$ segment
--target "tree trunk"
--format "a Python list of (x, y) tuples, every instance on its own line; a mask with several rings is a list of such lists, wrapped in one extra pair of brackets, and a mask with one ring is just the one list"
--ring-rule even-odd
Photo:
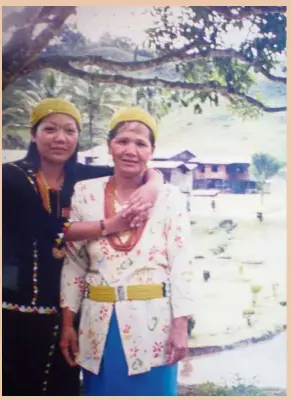
[(91, 148), (93, 148), (93, 117), (94, 119), (93, 110), (93, 105), (91, 102), (90, 106), (89, 115), (89, 133)]

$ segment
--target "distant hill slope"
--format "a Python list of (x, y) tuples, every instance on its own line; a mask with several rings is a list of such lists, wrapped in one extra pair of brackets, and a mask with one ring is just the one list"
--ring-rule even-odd
[[(165, 117), (160, 124), (160, 137), (158, 145), (165, 146), (165, 145), (174, 146), (181, 148), (188, 148), (198, 154), (215, 154), (219, 153), (226, 155), (249, 156), (256, 152), (266, 152), (271, 154), (283, 161), (286, 161), (286, 112), (278, 113), (264, 113), (264, 115), (256, 120), (244, 121), (229, 112), (226, 101), (220, 107), (216, 107), (207, 105), (204, 106), (202, 115), (194, 114), (193, 107), (185, 108), (180, 108)], [(284, 106), (286, 103), (286, 86), (282, 84), (267, 81), (266, 79), (262, 79), (251, 91), (251, 95), (260, 94), (264, 102), (271, 106)]]

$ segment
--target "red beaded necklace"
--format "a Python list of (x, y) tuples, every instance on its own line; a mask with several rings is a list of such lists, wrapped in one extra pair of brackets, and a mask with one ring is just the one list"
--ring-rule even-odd
[[(136, 245), (140, 239), (147, 223), (144, 224), (137, 228), (135, 228), (129, 231), (127, 241), (123, 242), (118, 234), (114, 234), (107, 237), (111, 247), (118, 251), (128, 252), (132, 250)], [(115, 209), (116, 193), (116, 187), (115, 178), (111, 177), (106, 184), (105, 188), (105, 192), (104, 211), (105, 218), (109, 218), (113, 217), (116, 213)]]

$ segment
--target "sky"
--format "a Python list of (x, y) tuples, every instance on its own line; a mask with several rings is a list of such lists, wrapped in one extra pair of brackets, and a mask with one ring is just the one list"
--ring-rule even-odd
[(148, 12), (145, 16), (144, 13), (149, 11), (150, 7), (112, 6), (108, 7), (98, 6), (93, 7), (88, 6), (86, 7), (77, 7), (77, 21), (78, 29), (87, 37), (93, 41), (97, 41), (103, 33), (108, 32), (113, 36), (127, 36), (132, 37), (140, 45), (146, 38), (145, 30), (151, 25), (152, 19)]

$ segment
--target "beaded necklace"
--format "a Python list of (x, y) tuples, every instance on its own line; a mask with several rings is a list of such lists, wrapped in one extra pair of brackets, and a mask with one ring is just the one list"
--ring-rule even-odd
[[(122, 251), (127, 252), (131, 251), (136, 245), (140, 239), (146, 225), (145, 223), (139, 227), (126, 232), (127, 239), (125, 239), (125, 235), (123, 235), (124, 241), (121, 239), (120, 235), (116, 234), (110, 235), (107, 238), (112, 248), (118, 251)], [(111, 177), (108, 181), (105, 187), (105, 197), (104, 208), (105, 218), (113, 217), (116, 213), (115, 202), (116, 204), (116, 189), (115, 178)]]

